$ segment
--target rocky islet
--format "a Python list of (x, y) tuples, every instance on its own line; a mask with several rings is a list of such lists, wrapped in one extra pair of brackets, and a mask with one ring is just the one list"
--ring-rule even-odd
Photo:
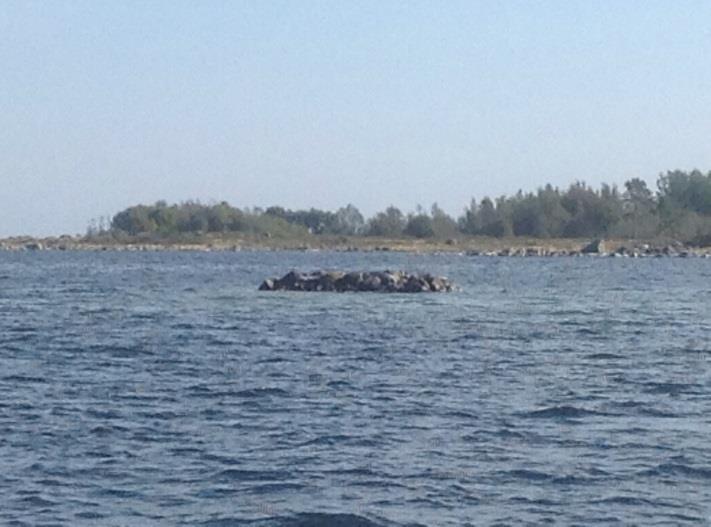
[(297, 291), (320, 292), (372, 292), (395, 293), (447, 292), (454, 291), (454, 284), (446, 277), (434, 276), (428, 273), (422, 274), (386, 270), (371, 272), (318, 271), (308, 272), (290, 271), (281, 278), (266, 279), (258, 289), (262, 291)]

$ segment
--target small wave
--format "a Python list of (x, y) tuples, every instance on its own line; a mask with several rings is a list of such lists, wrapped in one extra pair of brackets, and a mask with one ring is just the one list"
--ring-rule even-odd
[(394, 526), (395, 524), (388, 522), (377, 522), (361, 516), (353, 514), (304, 513), (303, 513), (287, 519), (282, 525), (284, 527), (385, 527)]
[(17, 326), (16, 326), (5, 329), (5, 332), (10, 334), (19, 333), (35, 333), (37, 330), (37, 328), (33, 326), (25, 326), (19, 325)]
[(621, 495), (619, 496), (613, 496), (597, 500), (591, 501), (591, 503), (606, 505), (616, 505), (639, 506), (651, 507), (655, 508), (662, 507), (669, 507), (678, 508), (681, 506), (667, 502), (663, 502), (634, 496), (627, 496)]
[(657, 467), (643, 471), (641, 475), (648, 476), (657, 477), (665, 475), (683, 476), (695, 479), (711, 480), (711, 468), (702, 468), (680, 463), (665, 463), (657, 466)]
[(47, 478), (42, 479), (36, 480), (36, 483), (44, 487), (59, 487), (63, 486), (63, 482), (57, 479)]
[(106, 515), (93, 511), (82, 511), (75, 514), (75, 517), (79, 519), (97, 520), (101, 519), (106, 518)]
[(351, 441), (351, 440), (356, 439), (352, 436), (340, 434), (335, 435), (324, 435), (304, 442), (296, 445), (300, 447), (306, 446), (321, 445), (334, 445)]
[(109, 488), (105, 489), (102, 489), (95, 493), (97, 496), (113, 498), (126, 499), (138, 499), (143, 497), (143, 495), (136, 491), (126, 489)]
[(646, 403), (642, 401), (632, 400), (623, 400), (619, 401), (610, 401), (609, 406), (622, 409), (631, 408), (638, 408), (644, 406)]
[(178, 419), (182, 416), (179, 413), (167, 410), (162, 411), (146, 412), (139, 412), (138, 415), (143, 418), (163, 420), (171, 420)]
[(572, 419), (593, 416), (599, 416), (610, 415), (605, 413), (576, 407), (574, 406), (563, 405), (561, 406), (555, 406), (529, 412), (522, 414), (524, 417), (535, 418), (553, 418)]
[(59, 503), (45, 499), (39, 496), (28, 496), (19, 500), (24, 506), (39, 507), (55, 507)]
[(277, 357), (268, 357), (261, 359), (257, 361), (257, 364), (272, 364), (288, 362), (293, 362), (293, 361), (284, 357), (280, 356), (275, 356)]
[(214, 389), (208, 386), (202, 385), (196, 385), (188, 388), (189, 392), (192, 397), (208, 398), (236, 397), (234, 398), (257, 398), (271, 396), (287, 396), (288, 392), (279, 388), (254, 388), (235, 391), (231, 390), (222, 390)]
[(369, 468), (353, 468), (349, 469), (342, 469), (324, 470), (323, 473), (344, 476), (352, 476), (369, 477), (373, 477), (378, 475)]
[(95, 408), (89, 408), (83, 412), (88, 416), (93, 417), (99, 419), (119, 419), (123, 417), (121, 414), (112, 410), (102, 410)]
[[(3, 345), (13, 343), (23, 343), (28, 342), (34, 339), (37, 333), (31, 332), (26, 333), (22, 333), (17, 335), (10, 335), (6, 338), (3, 339)], [(20, 350), (20, 348), (12, 348), (12, 350)]]
[(550, 480), (554, 478), (554, 476), (550, 474), (533, 470), (523, 469), (519, 469), (505, 472), (504, 474), (509, 477), (516, 479), (530, 481), (545, 481)]
[(234, 457), (210, 453), (203, 453), (203, 449), (195, 448), (182, 447), (180, 448), (172, 449), (172, 452), (179, 455), (188, 454), (201, 454), (201, 459), (204, 461), (215, 462), (224, 465), (237, 465), (241, 463), (241, 461)]
[(282, 481), (289, 478), (290, 474), (286, 472), (280, 471), (235, 469), (225, 469), (213, 475), (211, 479), (218, 481)]
[(553, 485), (569, 486), (572, 485), (586, 485), (590, 483), (593, 478), (569, 474), (565, 475), (554, 474), (528, 469), (518, 469), (501, 473), (505, 479), (511, 479), (533, 483), (545, 483)]
[(93, 435), (104, 436), (110, 435), (115, 433), (126, 432), (129, 430), (127, 427), (119, 426), (109, 426), (99, 425), (90, 429), (89, 433)]
[(677, 418), (683, 415), (658, 409), (645, 407), (638, 410), (638, 415), (650, 417), (661, 418)]
[(390, 522), (377, 522), (355, 514), (315, 513), (303, 513), (290, 516), (273, 517), (257, 520), (247, 520), (236, 518), (222, 518), (212, 519), (200, 524), (205, 527), (231, 527), (235, 526), (270, 527), (394, 527), (398, 525)]
[(471, 341), (475, 341), (481, 339), (481, 335), (479, 333), (472, 332), (459, 335), (454, 337), (449, 340), (450, 343), (455, 343)]
[(476, 419), (477, 415), (471, 412), (460, 410), (454, 410), (445, 413), (444, 416), (446, 417), (450, 417), (468, 419)]
[(3, 377), (1, 380), (6, 382), (21, 383), (47, 383), (47, 380), (44, 378), (32, 376), (15, 374), (17, 375), (11, 375)]
[(105, 419), (109, 420), (114, 419), (119, 419), (123, 416), (117, 412), (110, 410), (102, 410), (90, 408), (85, 411), (85, 413), (87, 416), (100, 419)]
[(492, 437), (508, 440), (513, 439), (523, 439), (526, 437), (523, 433), (507, 428), (503, 428), (496, 430), (481, 430), (471, 433), (462, 435), (461, 439), (466, 442), (483, 443), (490, 441)]
[(326, 383), (327, 386), (333, 388), (341, 389), (346, 388), (353, 388), (353, 386), (350, 382), (341, 380), (337, 380), (335, 381), (330, 381)]
[(245, 491), (251, 494), (279, 493), (286, 491), (300, 490), (306, 488), (305, 484), (290, 482), (283, 482), (279, 483), (266, 483), (249, 486)]
[(92, 316), (111, 313), (113, 311), (110, 307), (100, 306), (102, 307), (80, 309), (79, 314), (85, 316)]
[(505, 439), (523, 439), (526, 437), (523, 433), (513, 430), (509, 428), (501, 428), (493, 433), (494, 436)]
[(508, 500), (515, 503), (521, 503), (531, 505), (550, 507), (555, 507), (560, 506), (561, 503), (558, 501), (542, 498), (532, 498), (525, 496), (513, 496)]
[(278, 388), (255, 388), (251, 389), (248, 389), (235, 392), (236, 397), (250, 398), (254, 397), (277, 396), (286, 396), (289, 394), (285, 390)]
[(688, 393), (697, 393), (699, 392), (693, 389), (699, 386), (692, 384), (667, 382), (669, 383), (655, 383), (653, 382), (644, 384), (644, 392), (651, 394), (665, 394), (674, 396), (676, 395)]
[(677, 513), (675, 514), (670, 514), (658, 515), (662, 518), (668, 518), (672, 520), (687, 522), (694, 522), (697, 524), (703, 524), (708, 519), (703, 516), (690, 516), (686, 514)]
[(147, 349), (136, 346), (115, 346), (101, 347), (94, 347), (93, 351), (102, 352), (108, 352), (112, 358), (123, 358), (128, 359), (143, 355), (153, 355), (154, 353)]
[(186, 330), (192, 330), (196, 329), (196, 325), (189, 323), (184, 323), (180, 322), (182, 323), (176, 323), (169, 326), (171, 329)]
[(135, 312), (130, 315), (130, 319), (137, 320), (146, 320), (150, 321), (159, 318), (160, 313), (156, 312)]
[(595, 353), (587, 356), (588, 359), (601, 360), (615, 360), (624, 358), (622, 355), (610, 353), (600, 352), (602, 353)]

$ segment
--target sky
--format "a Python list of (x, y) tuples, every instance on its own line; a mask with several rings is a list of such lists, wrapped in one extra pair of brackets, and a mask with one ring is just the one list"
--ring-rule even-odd
[(711, 168), (711, 2), (675, 0), (445, 1), (346, 0), (64, 1), (1, 0), (0, 5), (0, 236), (82, 234), (93, 217), (108, 216), (137, 203), (225, 200), (238, 207), (280, 205), (290, 208), (337, 208), (353, 202), (367, 216), (394, 204), (406, 212), (435, 203), (458, 216), (471, 199), (532, 190), (549, 182), (562, 188), (580, 179), (594, 186), (640, 177), (653, 185), (661, 171)]

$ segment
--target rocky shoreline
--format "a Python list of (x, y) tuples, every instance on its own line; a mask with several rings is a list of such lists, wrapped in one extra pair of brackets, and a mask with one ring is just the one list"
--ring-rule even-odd
[(658, 257), (692, 257), (711, 258), (711, 249), (689, 246), (679, 242), (647, 242), (594, 240), (586, 243), (571, 241), (552, 243), (547, 240), (535, 240), (507, 246), (505, 240), (465, 241), (448, 240), (444, 242), (424, 240), (380, 240), (366, 239), (337, 242), (330, 240), (320, 240), (310, 243), (278, 242), (274, 240), (211, 240), (181, 243), (177, 242), (150, 243), (136, 242), (121, 242), (103, 243), (77, 236), (64, 236), (49, 238), (19, 237), (0, 239), (0, 251), (87, 251), (91, 252), (112, 251), (146, 252), (161, 251), (184, 251), (203, 252), (226, 251), (324, 251), (347, 252), (381, 252), (442, 253), (469, 256), (504, 257), (581, 257), (585, 256), (639, 258)]
[(654, 246), (649, 244), (631, 245), (620, 245), (616, 247), (612, 247), (602, 240), (595, 240), (577, 250), (549, 249), (539, 247), (507, 248), (497, 251), (467, 251), (466, 255), (473, 256), (526, 257), (534, 256), (539, 257), (578, 257), (587, 256), (610, 257), (640, 258), (657, 257), (696, 257), (711, 258), (711, 252), (698, 248), (688, 247), (680, 243), (676, 243)]
[(380, 272), (317, 271), (306, 273), (291, 271), (281, 278), (266, 279), (259, 287), (259, 291), (293, 291), (316, 292), (368, 292), (391, 293), (423, 293), (450, 292), (454, 290), (454, 284), (445, 277), (396, 271), (387, 270)]

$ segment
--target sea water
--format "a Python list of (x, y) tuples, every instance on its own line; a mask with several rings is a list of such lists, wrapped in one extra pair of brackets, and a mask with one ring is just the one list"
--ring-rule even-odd
[[(652, 525), (707, 524), (711, 514), (711, 259), (501, 258), (387, 253), (271, 252), (197, 253), (184, 252), (0, 253), (0, 523), (8, 525), (404, 526), (627, 524)], [(262, 279), (294, 269), (315, 269), (427, 271), (452, 278), (461, 289), (451, 294), (304, 293), (256, 291)]]

